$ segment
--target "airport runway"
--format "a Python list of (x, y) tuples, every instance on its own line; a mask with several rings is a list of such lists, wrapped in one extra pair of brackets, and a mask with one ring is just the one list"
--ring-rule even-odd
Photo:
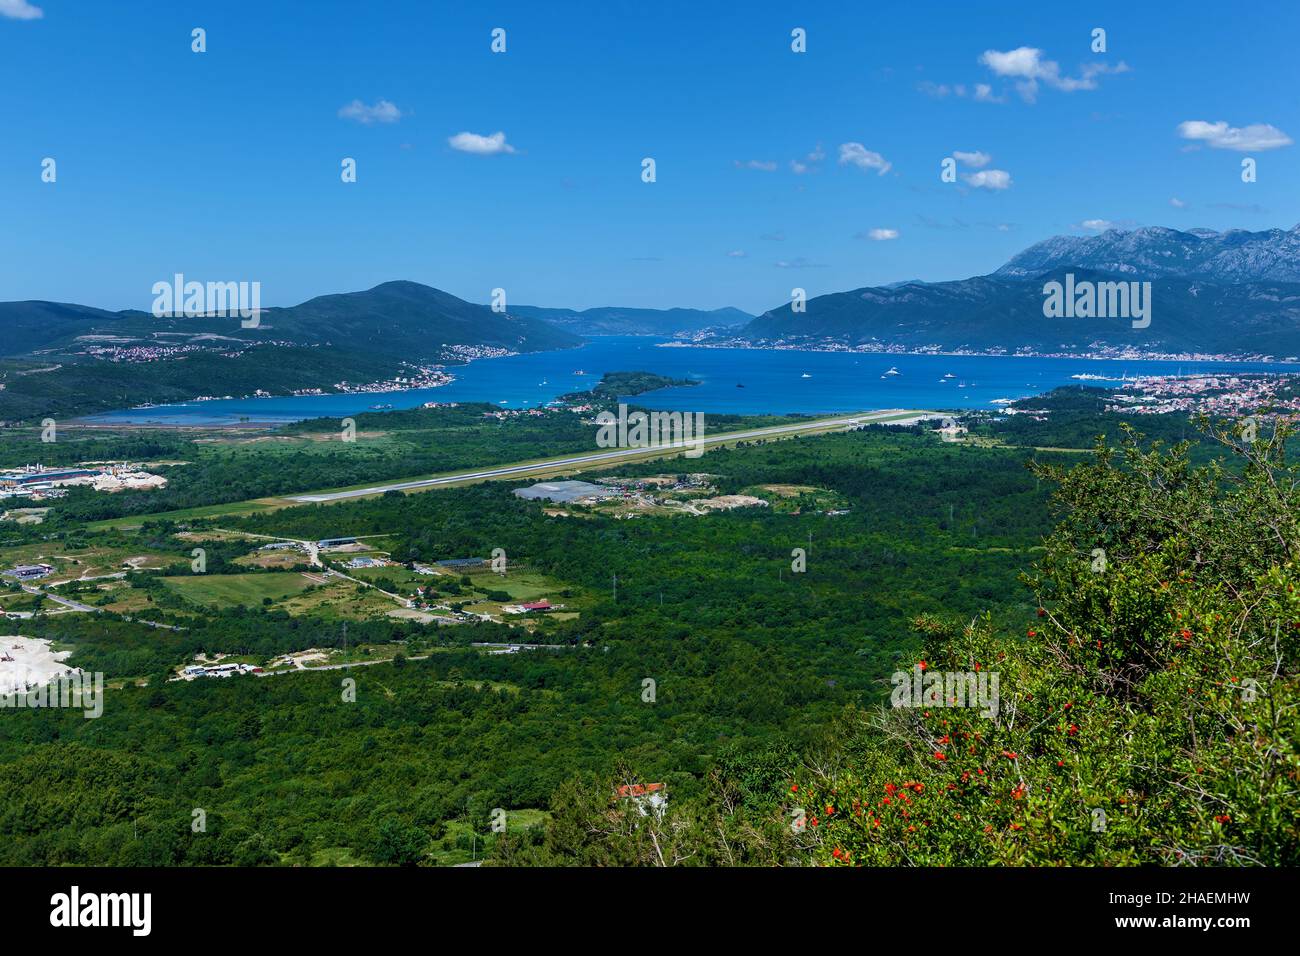
[[(638, 457), (657, 450), (670, 451), (692, 447), (698, 443), (677, 441), (654, 448), (637, 447), (555, 459), (547, 461), (466, 472), (432, 478), (394, 482), (361, 489), (293, 496), (285, 496), (284, 500), (300, 503), (321, 503), (380, 494), (392, 490), (401, 491), (433, 487), (471, 480), (481, 480), (513, 476), (526, 477), (529, 473), (550, 472), (558, 468)], [(719, 433), (699, 439), (698, 444), (705, 446), (730, 442), (868, 424), (886, 419), (906, 419), (910, 422), (936, 413), (911, 410), (891, 409), (837, 418), (815, 420), (796, 424), (741, 431)]]

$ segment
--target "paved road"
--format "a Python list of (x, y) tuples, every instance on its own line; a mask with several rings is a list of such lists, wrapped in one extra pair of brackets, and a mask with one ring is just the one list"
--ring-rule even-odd
[[(32, 586), (24, 585), (23, 590), (29, 593), (47, 598), (59, 604), (77, 611), (93, 613), (103, 613), (103, 609), (87, 605)], [(124, 621), (139, 623), (151, 627), (176, 631), (182, 631), (186, 628), (137, 619), (127, 616), (123, 616)]]
[(266, 540), (274, 542), (290, 541), (304, 547), (309, 557), (309, 562), (314, 566), (325, 567), (319, 557), (319, 549), (316, 542), (289, 538), (282, 536), (274, 536), (257, 534), (249, 532), (220, 528), (212, 529), (219, 532)]
[(24, 585), (23, 590), (34, 595), (42, 596), (57, 603), (79, 611), (98, 613), (101, 609), (86, 605), (60, 596), (33, 586)]
[[(426, 479), (397, 482), (362, 489), (287, 497), (286, 500), (303, 503), (320, 503), (378, 494), (393, 490), (400, 491), (431, 487), (469, 480), (496, 478), (533, 472), (548, 472), (560, 467), (636, 457), (657, 449), (629, 448), (570, 457), (530, 464), (509, 466)], [(785, 434), (859, 425), (910, 414), (922, 415), (930, 413), (893, 409), (835, 419), (826, 419), (784, 426), (720, 433), (702, 438), (698, 444), (708, 445), (755, 438), (771, 437)], [(692, 447), (696, 442), (676, 441), (660, 447), (666, 449)]]
[[(340, 670), (349, 670), (353, 668), (381, 664), (393, 664), (393, 658), (383, 658), (381, 659), (363, 660), (344, 663), (330, 664), (311, 666), (297, 666), (291, 669), (265, 671), (253, 675), (257, 677), (268, 677), (286, 674)], [(428, 659), (429, 654), (411, 656), (405, 659), (409, 661), (420, 661)]]

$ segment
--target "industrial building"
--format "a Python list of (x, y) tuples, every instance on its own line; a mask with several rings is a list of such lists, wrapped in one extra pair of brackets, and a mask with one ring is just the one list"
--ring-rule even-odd
[(459, 558), (457, 559), (451, 559), (441, 560), (437, 562), (438, 566), (454, 570), (469, 570), (486, 566), (487, 562), (484, 558)]
[(605, 498), (615, 496), (620, 492), (608, 487), (587, 482), (570, 480), (564, 481), (538, 483), (526, 488), (516, 489), (513, 493), (519, 497), (531, 500), (548, 500), (559, 503), (571, 502), (586, 498)]
[(46, 576), (55, 570), (53, 566), (46, 564), (37, 564), (33, 565), (19, 565), (7, 571), (3, 572), (5, 576), (13, 577), (19, 580), (35, 580)]

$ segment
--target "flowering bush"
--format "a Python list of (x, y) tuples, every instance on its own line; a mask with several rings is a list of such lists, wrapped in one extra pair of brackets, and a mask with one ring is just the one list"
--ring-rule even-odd
[(1232, 453), (1226, 464), (1193, 469), (1184, 446), (1147, 448), (1130, 432), (1117, 450), (1099, 443), (1091, 462), (1067, 470), (1035, 466), (1041, 476), (1057, 482), (1062, 521), (1026, 582), (1036, 596), (1036, 617), (1014, 636), (996, 633), (988, 617), (963, 624), (919, 617), (925, 671), (997, 672), (1000, 700), (995, 716), (971, 707), (909, 705), (845, 719), (843, 753), (827, 766), (799, 772), (782, 795), (787, 809), (810, 808), (796, 844), (820, 862), (837, 865), (1131, 864), (1300, 864), (1297, 651), (1300, 622), (1300, 503), (1294, 467), (1284, 459), (1289, 431), (1280, 424), (1272, 438), (1250, 442), (1202, 423)]

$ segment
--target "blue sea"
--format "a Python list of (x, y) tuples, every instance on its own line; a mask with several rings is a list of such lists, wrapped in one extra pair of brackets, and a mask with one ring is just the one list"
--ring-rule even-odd
[(384, 404), (400, 410), (431, 402), (488, 402), (504, 409), (541, 406), (560, 395), (591, 388), (606, 371), (642, 371), (699, 381), (697, 386), (664, 389), (636, 397), (637, 405), (711, 413), (787, 413), (832, 414), (886, 408), (954, 409), (997, 408), (993, 400), (1026, 398), (1068, 383), (1115, 387), (1120, 381), (1082, 381), (1071, 377), (1082, 374), (1117, 379), (1139, 375), (1262, 371), (1300, 373), (1296, 364), (1141, 361), (984, 356), (896, 355), (733, 349), (658, 347), (662, 339), (637, 336), (594, 336), (581, 348), (481, 360), (447, 370), (456, 376), (455, 383), (437, 388), (381, 393), (217, 400), (116, 411), (86, 418), (88, 422), (124, 424), (223, 425), (242, 421), (270, 423), (354, 415)]

